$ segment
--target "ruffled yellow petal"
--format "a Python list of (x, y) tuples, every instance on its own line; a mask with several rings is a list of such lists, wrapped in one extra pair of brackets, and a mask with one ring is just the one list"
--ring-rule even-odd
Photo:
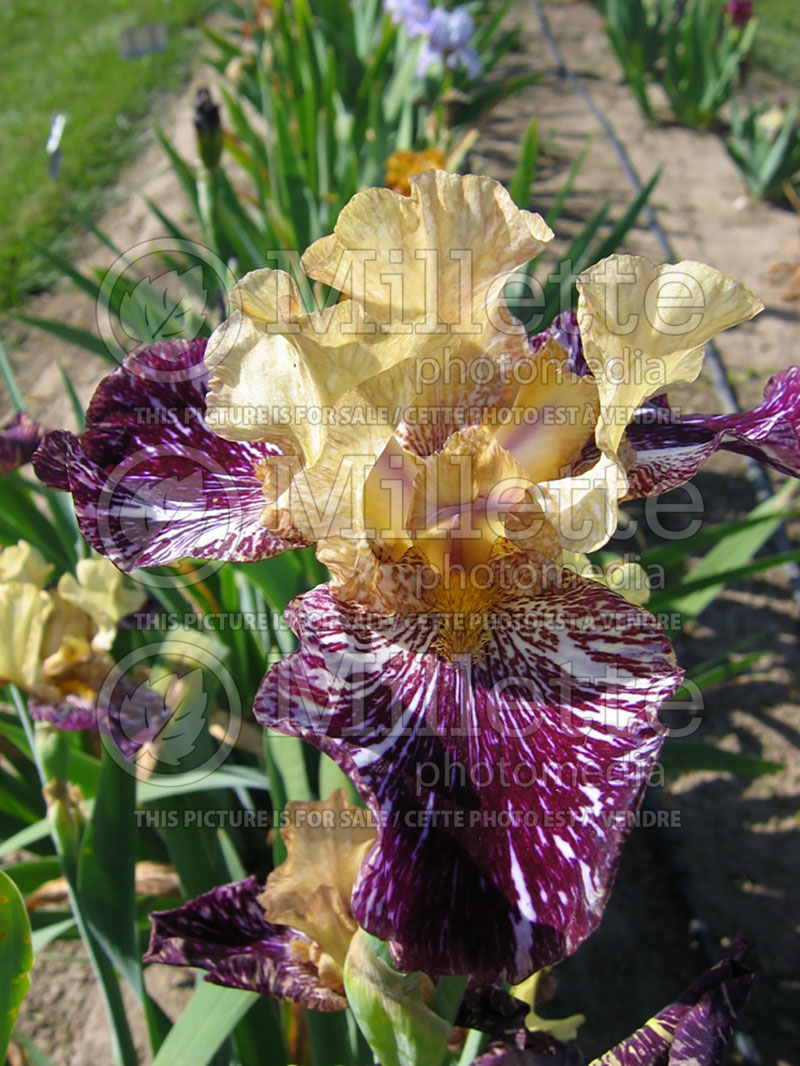
[(343, 790), (335, 790), (326, 801), (294, 802), (287, 804), (287, 825), (280, 830), (287, 850), (287, 859), (268, 877), (265, 890), (259, 898), (269, 921), (298, 929), (310, 937), (341, 968), (356, 925), (350, 911), (350, 898), (355, 880), (363, 861), (376, 839), (376, 830), (364, 822), (364, 812), (348, 803)]
[[(272, 500), (272, 485), (288, 484), (273, 506), (267, 507), (263, 521), (268, 528), (281, 529), (289, 521), (309, 543), (335, 536), (352, 540), (361, 538), (365, 525), (364, 486), (371, 470), (393, 434), (392, 421), (369, 418), (370, 405), (364, 399), (366, 388), (359, 393), (346, 395), (336, 409), (337, 421), (327, 427), (326, 446), (313, 465), (303, 466), (281, 457), (266, 463), (265, 497)], [(387, 401), (398, 391), (391, 386), (401, 375), (390, 373), (375, 381), (375, 392), (383, 392)]]
[(316, 241), (301, 259), (306, 274), (363, 303), (372, 319), (382, 324), (411, 324), (452, 333), (480, 331), (480, 325), (491, 315), (498, 329), (503, 329), (502, 287), (506, 278), (541, 252), (554, 235), (540, 216), (517, 208), (504, 186), (486, 177), (433, 170), (410, 176), (410, 196), (403, 196), (386, 189), (368, 189), (356, 194), (340, 213), (333, 234)]
[(665, 391), (670, 384), (694, 382), (702, 366), (705, 343), (719, 332), (755, 316), (764, 304), (740, 283), (703, 264), (691, 261), (658, 266), (643, 257), (625, 255), (606, 258), (586, 272), (579, 281), (578, 318), (585, 356), (597, 383), (601, 407), (597, 432), (597, 443), (602, 450), (616, 451), (636, 408), (646, 399)]
[(57, 590), (60, 598), (78, 608), (91, 618), (97, 630), (92, 640), (92, 647), (99, 650), (108, 650), (115, 636), (117, 624), (121, 619), (141, 609), (146, 600), (146, 595), (142, 589), (135, 588), (109, 560), (101, 557), (79, 560), (76, 567), (76, 576), (66, 573), (59, 579)]
[(539, 487), (543, 495), (545, 516), (558, 532), (562, 548), (572, 552), (590, 552), (601, 548), (615, 532), (618, 519), (618, 505), (627, 490), (628, 481), (620, 462), (613, 457), (604, 454), (587, 470), (563, 478), (541, 483)]
[[(206, 420), (214, 431), (230, 439), (270, 440), (310, 470), (333, 450), (339, 455), (380, 454), (394, 428), (410, 413), (411, 418), (420, 406), (429, 412), (438, 406), (431, 387), (470, 373), (478, 377), (472, 366), (482, 363), (481, 378), (492, 380), (491, 401), (503, 391), (494, 362), (513, 358), (506, 352), (519, 353), (524, 342), (519, 328), (507, 338), (488, 327), (476, 336), (443, 337), (435, 333), (385, 334), (371, 332), (361, 309), (347, 300), (326, 311), (291, 316), (279, 321), (280, 333), (270, 315), (282, 301), (261, 291), (274, 288), (279, 271), (260, 271), (246, 277), (238, 294), (239, 303), (263, 318), (246, 317), (238, 310), (214, 335), (208, 346), (214, 351), (206, 360), (211, 371)], [(470, 401), (475, 389), (461, 390)]]
[(287, 286), (286, 275), (279, 271), (261, 270), (247, 276), (232, 294), (232, 301), (247, 310), (235, 312), (210, 338), (206, 360), (210, 375), (206, 417), (210, 428), (223, 437), (244, 440), (270, 440), (301, 456), (308, 465), (317, 461), (324, 449), (337, 402), (364, 382), (390, 369), (413, 354), (425, 355), (426, 345), (422, 342), (409, 352), (409, 338), (376, 335), (365, 323), (362, 309), (346, 300), (327, 310), (306, 314), (297, 312), (297, 296), (277, 296), (278, 290)]
[(325, 430), (325, 445), (316, 460), (304, 466), (293, 457), (276, 458), (265, 463), (265, 497), (271, 501), (282, 491), (273, 508), (267, 510), (264, 520), (267, 527), (281, 529), (288, 520), (310, 543), (338, 535), (352, 540), (376, 538), (369, 518), (364, 486), (372, 468), (379, 460), (398, 426), (406, 426), (405, 437), (411, 431), (423, 451), (470, 421), (479, 421), (486, 409), (501, 401), (510, 388), (504, 367), (520, 356), (521, 344), (515, 337), (507, 347), (494, 333), (482, 343), (463, 337), (453, 338), (452, 344), (432, 346), (423, 362), (419, 360), (416, 338), (407, 339), (404, 350), (411, 356), (364, 382), (336, 402)]
[(45, 629), (53, 608), (51, 596), (32, 583), (7, 581), (0, 584), (0, 627), (4, 636), (0, 644), (0, 681), (13, 683), (29, 692), (45, 695), (46, 678), (41, 663), (41, 652)]
[(92, 641), (97, 632), (92, 618), (81, 608), (62, 598), (56, 593), (51, 593), (52, 611), (49, 615), (41, 646), (41, 657), (44, 669), (48, 677), (54, 679), (63, 675), (79, 663), (86, 663), (93, 657)]
[(39, 551), (33, 545), (21, 540), (17, 544), (4, 548), (0, 553), (0, 582), (14, 581), (32, 584), (38, 588), (44, 587), (53, 570), (52, 564), (47, 563)]

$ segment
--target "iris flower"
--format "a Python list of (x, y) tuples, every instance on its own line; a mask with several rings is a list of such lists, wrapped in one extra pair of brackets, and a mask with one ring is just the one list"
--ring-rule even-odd
[(430, 17), (430, 5), (428, 0), (385, 0), (384, 9), (391, 17), (394, 23), (404, 25), (410, 37), (415, 38), (425, 33)]
[(0, 617), (5, 638), (0, 654), (0, 683), (13, 683), (28, 694), (31, 717), (63, 729), (101, 729), (109, 730), (125, 755), (130, 757), (163, 726), (163, 702), (145, 687), (127, 684), (113, 685), (114, 706), (100, 705), (100, 696), (115, 667), (109, 652), (119, 621), (144, 606), (145, 594), (129, 585), (120, 572), (103, 557), (78, 561), (75, 574), (63, 573), (54, 587), (48, 584), (53, 569), (34, 546), (22, 541), (0, 551)]
[[(296, 600), (287, 615), (301, 649), (269, 671), (256, 699), (255, 713), (263, 723), (316, 744), (350, 776), (376, 819), (380, 834), (354, 885), (353, 912), (360, 924), (389, 943), (399, 968), (517, 980), (573, 951), (600, 920), (625, 832), (625, 812), (636, 805), (663, 738), (655, 713), (681, 681), (671, 648), (652, 616), (604, 588), (564, 570), (564, 553), (598, 549), (616, 528), (618, 502), (628, 491), (625, 427), (649, 395), (698, 375), (705, 339), (758, 311), (758, 301), (733, 281), (696, 263), (661, 269), (643, 260), (616, 258), (599, 265), (580, 284), (585, 361), (592, 373), (572, 373), (568, 354), (552, 341), (510, 369), (506, 378), (519, 384), (474, 425), (442, 426), (434, 417), (449, 386), (440, 380), (439, 406), (417, 405), (377, 458), (340, 533), (314, 537), (333, 582)], [(305, 256), (308, 272), (326, 284), (357, 247), (374, 247), (368, 236), (348, 224), (360, 205), (356, 196), (334, 234)], [(378, 322), (389, 319), (381, 272), (388, 270), (388, 249), (365, 264), (365, 303)], [(705, 293), (706, 309), (686, 326), (685, 309), (674, 306), (674, 287), (693, 284)], [(608, 285), (631, 344), (621, 344), (604, 301)], [(404, 291), (415, 292), (410, 270)]]
[(416, 71), (418, 78), (424, 78), (435, 63), (444, 64), (451, 68), (463, 66), (471, 79), (477, 78), (483, 68), (476, 51), (468, 45), (475, 32), (475, 25), (472, 17), (463, 7), (449, 10), (443, 7), (431, 7), (426, 0), (385, 0), (384, 8), (391, 15), (393, 23), (403, 25), (411, 39), (422, 38), (422, 45), (418, 58)]
[(145, 961), (196, 966), (207, 971), (210, 982), (272, 995), (326, 1012), (346, 1008), (343, 973), (346, 959), (357, 926), (350, 911), (350, 894), (362, 860), (374, 841), (374, 828), (354, 817), (359, 811), (347, 803), (340, 789), (326, 801), (289, 803), (281, 833), (287, 852), (286, 861), (270, 874), (263, 890), (254, 877), (215, 889), (175, 910), (151, 914), (152, 936)]
[(725, 11), (730, 18), (733, 25), (742, 28), (748, 24), (752, 16), (754, 4), (752, 0), (729, 0), (725, 5)]
[(463, 66), (471, 79), (478, 78), (482, 70), (482, 63), (476, 51), (468, 45), (475, 32), (475, 25), (471, 15), (461, 7), (450, 11), (443, 8), (436, 7), (431, 10), (425, 29), (422, 48), (419, 55), (417, 65), (417, 77), (425, 77), (433, 65), (440, 62), (451, 68)]
[[(672, 384), (696, 379), (707, 339), (758, 312), (761, 303), (738, 283), (694, 261), (659, 267), (640, 257), (611, 257), (588, 271), (579, 284), (580, 346), (548, 337), (532, 345), (503, 302), (503, 286), (512, 272), (538, 254), (552, 235), (540, 217), (517, 209), (504, 189), (490, 179), (432, 171), (411, 177), (409, 198), (381, 188), (358, 193), (342, 212), (332, 235), (314, 243), (301, 259), (306, 275), (343, 296), (323, 311), (304, 312), (294, 282), (276, 270), (251, 273), (233, 291), (234, 314), (207, 342), (156, 347), (133, 356), (98, 388), (82, 439), (54, 434), (36, 453), (39, 476), (72, 490), (84, 536), (125, 568), (193, 557), (250, 559), (313, 542), (332, 580), (292, 602), (286, 616), (300, 639), (299, 651), (268, 671), (254, 709), (264, 724), (315, 743), (350, 775), (375, 820), (378, 835), (355, 880), (351, 903), (354, 921), (388, 943), (400, 968), (517, 981), (573, 951), (601, 919), (626, 827), (664, 738), (656, 711), (681, 682), (672, 649), (653, 616), (599, 583), (570, 571), (568, 559), (601, 547), (615, 531), (620, 501), (683, 483), (717, 447), (733, 446), (796, 476), (800, 473), (797, 369), (786, 371), (770, 384), (764, 406), (732, 417), (683, 416), (640, 433), (647, 412)], [(180, 507), (164, 508), (164, 483), (174, 487)]]

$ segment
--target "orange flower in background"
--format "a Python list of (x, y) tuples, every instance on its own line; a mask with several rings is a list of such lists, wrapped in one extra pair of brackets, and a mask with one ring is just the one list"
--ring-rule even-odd
[(410, 195), (410, 185), (409, 178), (413, 175), (429, 170), (440, 169), (446, 169), (444, 153), (439, 148), (429, 148), (418, 152), (410, 150), (400, 150), (393, 153), (385, 162), (385, 186), (393, 191), (406, 196)]
[(254, 0), (253, 7), (253, 20), (247, 19), (242, 23), (241, 32), (244, 37), (252, 37), (255, 31), (269, 32), (272, 27), (274, 18), (273, 13), (273, 5), (272, 0)]

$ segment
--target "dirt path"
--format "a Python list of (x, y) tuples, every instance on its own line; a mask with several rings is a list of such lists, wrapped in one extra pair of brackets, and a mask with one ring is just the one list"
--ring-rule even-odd
[[(756, 671), (709, 694), (701, 737), (733, 751), (747, 751), (786, 764), (782, 773), (753, 782), (720, 774), (696, 774), (676, 782), (666, 799), (680, 815), (678, 835), (693, 875), (698, 903), (716, 942), (741, 932), (755, 942), (753, 961), (761, 973), (747, 1019), (764, 1063), (797, 1063), (800, 950), (797, 939), (800, 766), (798, 618), (781, 573), (740, 585), (716, 601), (696, 628), (678, 638), (680, 660), (689, 667), (729, 648), (748, 633), (767, 654)], [(720, 348), (744, 404), (753, 405), (770, 373), (799, 359), (797, 308), (771, 273), (773, 263), (800, 259), (800, 226), (791, 212), (744, 201), (736, 172), (716, 137), (675, 128), (651, 128), (642, 120), (608, 47), (596, 8), (585, 3), (560, 0), (546, 4), (553, 32), (567, 60), (612, 121), (645, 179), (660, 164), (664, 170), (652, 202), (680, 257), (700, 259), (743, 281), (764, 299), (768, 309), (751, 324), (723, 336)], [(560, 970), (560, 991), (551, 1013), (581, 1011), (589, 1018), (583, 1032), (589, 1058), (631, 1031), (677, 994), (705, 965), (688, 934), (686, 916), (659, 863), (656, 833), (640, 828), (633, 832), (604, 925)], [(616, 156), (586, 107), (557, 74), (528, 2), (520, 0), (515, 10), (523, 26), (526, 52), (508, 58), (509, 69), (544, 71), (543, 80), (499, 109), (472, 156), (471, 169), (507, 179), (529, 120), (536, 116), (546, 152), (536, 187), (536, 206), (549, 203), (587, 137), (593, 142), (558, 230), (559, 239), (569, 237), (606, 197), (619, 214), (631, 197)], [(98, 359), (31, 331), (19, 336), (12, 355), (33, 414), (52, 426), (72, 423), (56, 363), (61, 360), (85, 401), (105, 367)], [(184, 222), (186, 208), (160, 147), (153, 146), (122, 176), (117, 204), (100, 223), (124, 249), (162, 231), (140, 199), (144, 193)], [(45, 1014), (59, 1039), (45, 1043), (57, 1066), (104, 1061), (96, 1046), (85, 1048), (79, 1041), (85, 1018), (64, 1018), (53, 996), (44, 992), (57, 979), (40, 963), (25, 1015)], [(731, 457), (698, 479), (708, 516), (716, 520), (744, 513), (755, 501), (740, 464)], [(36, 301), (30, 312), (93, 328), (94, 307), (67, 286)], [(194, 157), (191, 102), (200, 74), (181, 98), (167, 104), (158, 121), (186, 157)], [(707, 380), (678, 398), (690, 409), (714, 411), (720, 404)], [(640, 227), (630, 235), (625, 249), (662, 258), (650, 232)], [(84, 262), (103, 265), (112, 255), (86, 242)]]

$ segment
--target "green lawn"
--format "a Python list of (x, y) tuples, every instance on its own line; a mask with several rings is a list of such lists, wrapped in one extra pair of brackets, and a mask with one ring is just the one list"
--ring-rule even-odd
[[(186, 74), (201, 38), (196, 22), (215, 5), (212, 0), (68, 0), (4, 0), (0, 6), (0, 38), (4, 42), (0, 82), (0, 308), (17, 305), (24, 296), (48, 287), (53, 278), (45, 263), (32, 250), (30, 241), (61, 250), (79, 227), (78, 212), (96, 210), (101, 189), (116, 178), (121, 165), (137, 148), (155, 96), (176, 87)], [(132, 59), (120, 59), (118, 40), (120, 30), (158, 21), (167, 24), (167, 51)], [(68, 116), (62, 140), (63, 155), (60, 175), (54, 182), (49, 176), (45, 148), (53, 115), (60, 110)]]

